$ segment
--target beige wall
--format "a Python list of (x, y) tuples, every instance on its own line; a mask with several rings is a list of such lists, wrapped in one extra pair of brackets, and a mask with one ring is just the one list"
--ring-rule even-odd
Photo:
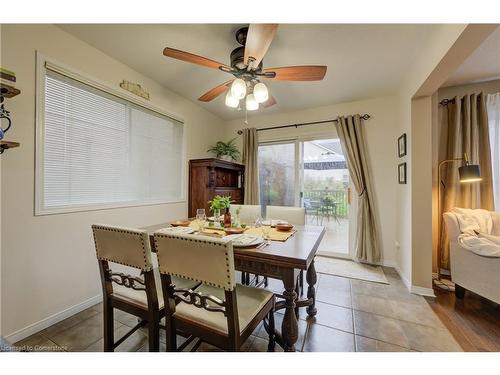
[[(432, 176), (436, 173), (432, 163), (432, 149), (434, 128), (437, 124), (436, 108), (437, 104), (437, 90), (470, 54), (496, 29), (497, 25), (457, 25), (447, 24), (440, 27), (436, 32), (433, 40), (416, 61), (413, 68), (409, 70), (399, 92), (401, 113), (400, 126), (401, 132), (407, 132), (411, 145), (410, 153), (407, 159), (411, 180), (408, 186), (401, 186), (398, 196), (398, 211), (397, 215), (399, 243), (401, 248), (398, 266), (402, 277), (412, 290), (424, 293), (432, 293), (432, 245), (435, 241), (432, 223), (434, 219), (433, 209), (436, 205), (432, 185)], [(428, 194), (420, 194), (420, 188)]]
[[(397, 146), (396, 142), (399, 115), (397, 97), (382, 97), (346, 103), (342, 103), (290, 112), (250, 117), (248, 126), (257, 127), (265, 127), (297, 123), (318, 121), (335, 118), (340, 115), (369, 113), (372, 117), (363, 123), (366, 128), (367, 146), (370, 157), (373, 181), (375, 188), (375, 206), (378, 213), (377, 222), (381, 236), (384, 263), (395, 267), (396, 259), (395, 239), (396, 235), (396, 203), (395, 199), (397, 183)], [(267, 131), (259, 133), (259, 138), (263, 140), (288, 139), (295, 137), (336, 136), (334, 125), (330, 124), (313, 125), (296, 128), (290, 128)], [(247, 126), (240, 120), (227, 121), (227, 139), (236, 136), (236, 131)]]
[[(15, 122), (8, 136), (21, 142), (21, 148), (9, 151), (2, 161), (2, 238), (2, 323), (4, 335), (9, 335), (41, 321), (100, 295), (100, 287), (90, 228), (91, 223), (99, 222), (136, 227), (167, 221), (187, 215), (187, 203), (180, 203), (73, 213), (34, 217), (34, 213), (35, 71), (35, 51), (39, 51), (46, 56), (115, 86), (124, 79), (139, 83), (150, 92), (152, 103), (168, 112), (176, 114), (184, 119), (187, 141), (187, 158), (206, 157), (207, 148), (218, 139), (224, 126), (223, 121), (195, 104), (175, 94), (142, 75), (52, 25), (3, 25), (1, 39), (2, 65), (16, 71), (21, 95), (9, 103)], [(17, 339), (30, 331), (18, 332)]]

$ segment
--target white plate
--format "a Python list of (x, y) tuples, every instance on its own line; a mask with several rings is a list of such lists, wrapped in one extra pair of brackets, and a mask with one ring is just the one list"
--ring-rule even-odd
[(270, 225), (270, 226), (274, 227), (278, 224), (288, 224), (288, 222), (283, 220), (275, 219), (272, 219), (268, 220), (264, 220), (262, 221), (262, 225), (266, 225), (266, 226)]
[[(262, 237), (254, 236), (255, 235), (239, 234), (232, 234), (234, 235), (229, 235), (224, 237), (224, 239), (228, 239), (232, 241), (234, 247), (252, 247), (260, 245), (264, 240)], [(244, 240), (246, 241), (241, 241)]]
[(166, 233), (185, 234), (190, 234), (194, 232), (195, 231), (193, 228), (189, 227), (184, 227), (180, 226), (178, 227), (171, 227), (163, 228), (158, 231)]

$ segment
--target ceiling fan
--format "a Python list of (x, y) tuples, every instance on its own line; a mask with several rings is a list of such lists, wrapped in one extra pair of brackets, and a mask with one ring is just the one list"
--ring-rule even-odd
[(245, 98), (245, 106), (247, 110), (255, 110), (259, 108), (259, 103), (264, 107), (269, 107), (277, 103), (275, 98), (269, 94), (267, 87), (261, 80), (308, 81), (323, 80), (328, 67), (320, 65), (311, 65), (270, 68), (263, 68), (263, 59), (275, 35), (278, 24), (250, 24), (249, 27), (243, 27), (237, 30), (235, 35), (237, 42), (242, 45), (233, 50), (230, 55), (230, 65), (225, 64), (187, 52), (167, 47), (162, 51), (165, 56), (219, 70), (233, 75), (234, 78), (217, 86), (198, 98), (201, 102), (209, 102), (227, 91), (225, 102), (227, 106), (234, 108), (240, 108), (240, 100)]

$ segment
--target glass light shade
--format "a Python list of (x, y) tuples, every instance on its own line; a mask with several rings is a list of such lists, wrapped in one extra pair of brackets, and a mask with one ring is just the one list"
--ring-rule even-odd
[(471, 164), (466, 164), (466, 165), (459, 167), (459, 178), (461, 183), (467, 183), (483, 181), (480, 173), (480, 169), (479, 165)]
[(239, 104), (239, 100), (232, 96), (231, 91), (228, 91), (228, 92), (225, 98), (225, 102), (226, 106), (233, 108), (237, 108)]
[(246, 98), (246, 109), (250, 111), (255, 110), (256, 110), (259, 108), (259, 104), (255, 99), (254, 95), (253, 94), (249, 94)]
[(244, 98), (246, 94), (246, 83), (243, 79), (239, 78), (234, 80), (231, 86), (230, 92), (233, 97), (239, 100)]
[(263, 103), (267, 101), (269, 97), (268, 89), (267, 88), (264, 83), (258, 83), (254, 86), (253, 93), (255, 100), (259, 103)]

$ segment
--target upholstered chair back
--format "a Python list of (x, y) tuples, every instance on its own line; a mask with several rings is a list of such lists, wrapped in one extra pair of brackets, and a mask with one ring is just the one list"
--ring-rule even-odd
[[(267, 219), (277, 219), (284, 220), (294, 225), (305, 225), (305, 209), (301, 207), (273, 206), (267, 206)], [(234, 215), (237, 208), (241, 207), (240, 216), (240, 220), (248, 224), (253, 224), (257, 216), (261, 214), (261, 209), (260, 205), (244, 205), (232, 204), (230, 210), (232, 215)]]
[(149, 237), (146, 231), (95, 224), (92, 226), (97, 258), (99, 260), (112, 262), (139, 269), (143, 271), (150, 271), (153, 267), (150, 242)]
[(274, 206), (267, 206), (267, 215), (269, 219), (277, 219), (284, 220), (294, 225), (305, 225), (305, 209), (301, 207)]
[(157, 254), (160, 273), (189, 279), (229, 291), (233, 290), (235, 286), (235, 278), (233, 252), (232, 244), (230, 241), (206, 236), (169, 234), (158, 232), (154, 234), (155, 247)]

